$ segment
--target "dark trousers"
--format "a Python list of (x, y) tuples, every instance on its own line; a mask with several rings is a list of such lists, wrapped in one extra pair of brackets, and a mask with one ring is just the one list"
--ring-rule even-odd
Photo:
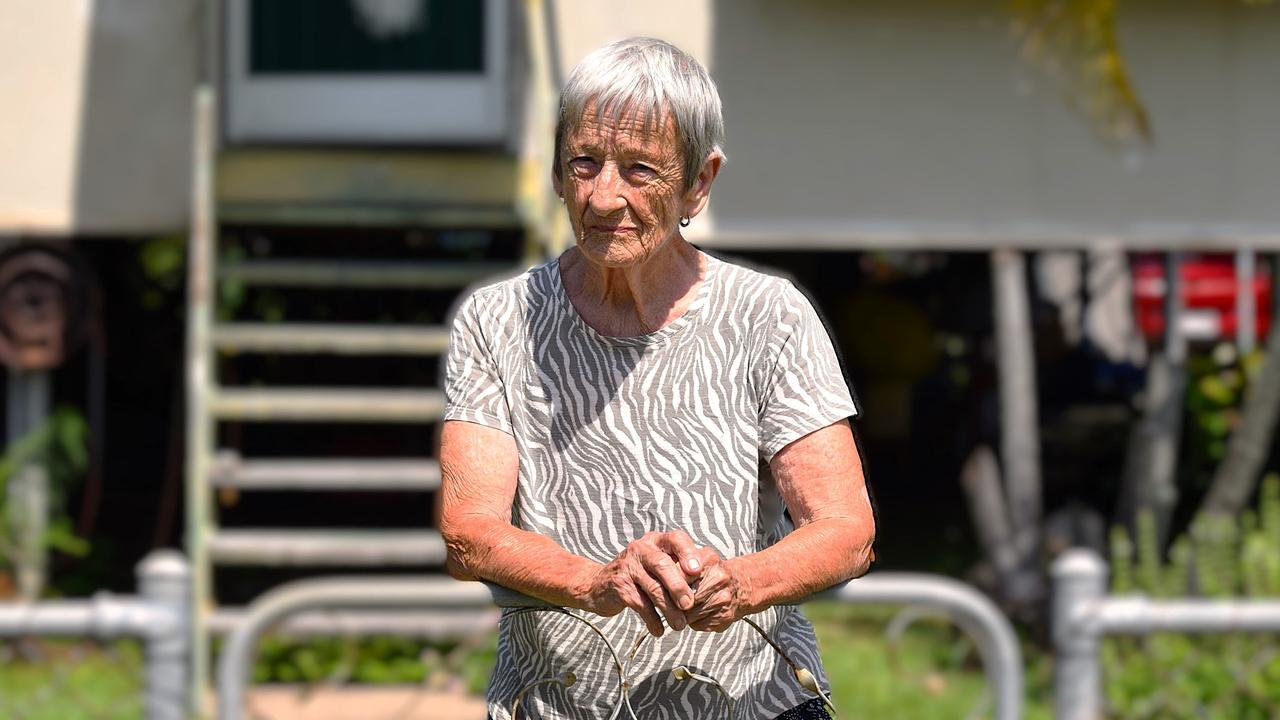
[(831, 716), (828, 712), (821, 700), (815, 699), (804, 703), (789, 710), (778, 716), (774, 720), (831, 720)]
[(778, 716), (775, 720), (831, 720), (831, 716), (823, 703), (820, 699), (813, 699), (791, 709)]

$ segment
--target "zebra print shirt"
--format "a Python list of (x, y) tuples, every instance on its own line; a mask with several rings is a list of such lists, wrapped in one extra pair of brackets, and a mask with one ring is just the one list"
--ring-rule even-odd
[[(604, 563), (645, 532), (683, 529), (696, 541), (730, 558), (767, 548), (792, 529), (778, 491), (760, 464), (796, 438), (858, 413), (828, 335), (812, 304), (791, 282), (707, 256), (703, 285), (686, 313), (656, 332), (638, 337), (607, 337), (591, 329), (574, 310), (561, 283), (558, 259), (471, 294), (455, 315), (446, 370), (447, 418), (495, 427), (516, 437), (520, 473), (512, 514), (514, 525), (552, 538), (570, 552)], [(636, 614), (628, 611), (611, 618), (590, 617), (618, 649), (634, 705), (645, 718), (679, 720), (724, 714), (724, 699), (708, 684), (673, 679), (671, 669), (680, 663), (717, 679), (736, 700), (735, 718), (772, 718), (810, 699), (785, 664), (753, 630), (738, 622), (721, 634), (686, 630), (652, 638)], [(585, 624), (550, 612), (513, 615), (507, 610), (500, 625), (498, 659), (487, 694), (493, 720), (507, 720), (514, 695), (529, 684), (572, 670), (579, 680), (570, 689), (546, 683), (524, 696), (522, 718), (605, 718), (618, 695), (618, 675), (608, 650)], [(810, 667), (827, 687), (811, 626), (797, 608), (780, 605), (754, 617), (800, 664)]]

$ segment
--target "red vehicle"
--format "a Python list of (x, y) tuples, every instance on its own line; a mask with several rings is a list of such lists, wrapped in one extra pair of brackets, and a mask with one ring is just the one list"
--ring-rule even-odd
[[(1234, 255), (1229, 253), (1188, 254), (1183, 255), (1180, 267), (1182, 295), (1184, 307), (1182, 329), (1188, 339), (1194, 341), (1234, 340), (1239, 320), (1236, 306), (1238, 282)], [(1136, 318), (1144, 337), (1155, 341), (1163, 336), (1165, 329), (1165, 256), (1156, 252), (1135, 255), (1132, 265)], [(1255, 265), (1253, 278), (1248, 279), (1254, 299), (1255, 338), (1265, 337), (1271, 318), (1273, 292), (1270, 269), (1266, 261), (1259, 257)]]

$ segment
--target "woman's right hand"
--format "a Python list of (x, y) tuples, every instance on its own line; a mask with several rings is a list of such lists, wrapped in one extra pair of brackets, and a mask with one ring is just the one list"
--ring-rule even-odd
[(633, 541), (612, 561), (597, 568), (588, 579), (584, 600), (585, 609), (601, 616), (613, 616), (628, 608), (636, 611), (652, 635), (660, 636), (664, 633), (663, 616), (672, 629), (679, 631), (688, 626), (684, 612), (692, 607), (694, 602), (693, 586), (703, 571), (702, 551), (682, 529), (664, 532), (651, 532)]

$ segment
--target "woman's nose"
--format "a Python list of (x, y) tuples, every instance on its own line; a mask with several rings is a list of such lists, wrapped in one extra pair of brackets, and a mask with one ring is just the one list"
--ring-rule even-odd
[(626, 201), (622, 193), (621, 183), (622, 177), (613, 163), (606, 163), (595, 178), (590, 200), (591, 209), (596, 215), (605, 216), (615, 213), (625, 207)]

